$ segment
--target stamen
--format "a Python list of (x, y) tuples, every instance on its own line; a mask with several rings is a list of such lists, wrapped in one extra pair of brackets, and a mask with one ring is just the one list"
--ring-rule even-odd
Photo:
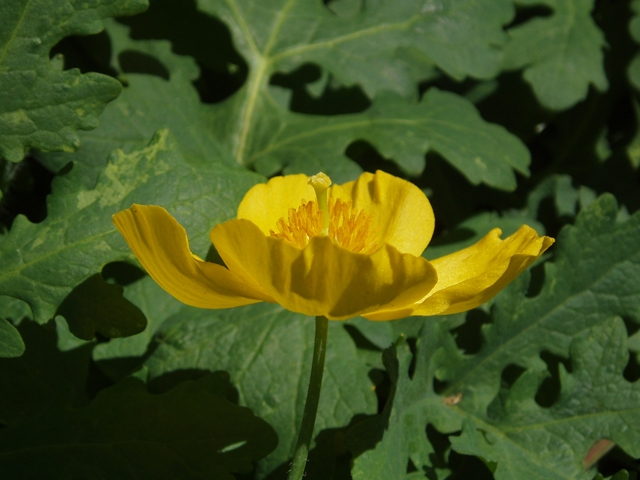
[(352, 201), (345, 202), (339, 199), (335, 203), (331, 199), (329, 203), (329, 208), (331, 221), (329, 231), (329, 236), (340, 245), (356, 253), (360, 252), (369, 254), (376, 250), (375, 237), (375, 231), (372, 227), (372, 223), (373, 215), (368, 215), (362, 210), (355, 212), (352, 211)]
[[(370, 254), (378, 248), (375, 242), (376, 230), (372, 228), (373, 215), (368, 215), (362, 210), (353, 213), (351, 201), (345, 202), (340, 199), (336, 200), (328, 199), (328, 212), (329, 224), (327, 230), (327, 234), (333, 241), (352, 252)], [(271, 237), (282, 238), (290, 244), (299, 248), (303, 248), (307, 245), (310, 238), (323, 234), (323, 212), (319, 209), (316, 201), (303, 201), (300, 207), (296, 210), (292, 208), (288, 210), (288, 221), (281, 217), (276, 224), (278, 232), (270, 231)]]
[(323, 220), (322, 212), (318, 210), (316, 201), (303, 202), (297, 211), (291, 207), (288, 211), (288, 221), (285, 221), (284, 217), (279, 219), (275, 224), (279, 232), (270, 231), (271, 236), (284, 239), (290, 244), (299, 248), (303, 248), (308, 244), (308, 239), (318, 235), (322, 232)]

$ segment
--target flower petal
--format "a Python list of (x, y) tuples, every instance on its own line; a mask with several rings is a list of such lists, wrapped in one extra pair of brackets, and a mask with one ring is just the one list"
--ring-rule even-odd
[(218, 252), (230, 270), (240, 278), (250, 277), (260, 285), (263, 290), (286, 309), (312, 316), (323, 315), (331, 319), (346, 319), (368, 312), (385, 308), (397, 310), (411, 307), (435, 285), (437, 278), (435, 270), (426, 259), (400, 253), (392, 246), (384, 245), (371, 255), (354, 253), (334, 243), (327, 237), (313, 237), (304, 249), (299, 249), (278, 238), (267, 236), (253, 223), (243, 218), (217, 225), (211, 232), (211, 238)]
[(237, 218), (251, 220), (265, 235), (269, 235), (271, 229), (275, 230), (277, 221), (283, 217), (287, 219), (289, 208), (297, 209), (301, 204), (303, 200), (307, 201), (316, 200), (315, 190), (308, 183), (309, 177), (303, 174), (274, 177), (265, 184), (257, 184), (248, 191), (239, 206)]
[(362, 209), (368, 214), (373, 214), (373, 227), (377, 229), (378, 241), (378, 247), (385, 243), (395, 247), (399, 252), (420, 256), (428, 244), (432, 236), (435, 223), (433, 211), (429, 201), (422, 191), (412, 183), (378, 170), (375, 174), (365, 172), (356, 181), (331, 187), (330, 196), (335, 199), (339, 198), (345, 201), (352, 200), (354, 209), (358, 210)]
[(202, 261), (190, 252), (187, 236), (183, 227), (162, 207), (138, 205), (134, 205), (130, 208), (113, 215), (113, 221), (142, 265), (154, 280), (169, 293), (182, 302), (196, 307), (218, 309), (250, 304), (262, 301), (274, 301), (263, 292), (245, 284), (227, 269), (217, 264)]
[[(416, 307), (412, 315), (442, 315), (462, 312), (479, 306), (492, 298), (529, 266), (554, 243), (554, 239), (547, 237), (539, 237), (533, 229), (525, 225), (505, 240), (500, 239), (501, 229), (494, 229), (477, 243), (460, 251), (432, 261), (438, 273), (438, 283)], [(366, 317), (375, 320), (385, 320), (387, 316), (393, 313), (380, 311)]]

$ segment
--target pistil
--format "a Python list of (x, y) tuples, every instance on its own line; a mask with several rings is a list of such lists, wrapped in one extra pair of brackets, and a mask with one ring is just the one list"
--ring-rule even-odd
[(314, 189), (317, 197), (318, 209), (322, 211), (323, 219), (323, 226), (321, 235), (326, 236), (329, 234), (330, 217), (329, 212), (328, 197), (327, 193), (331, 183), (330, 177), (321, 172), (309, 178), (308, 182)]

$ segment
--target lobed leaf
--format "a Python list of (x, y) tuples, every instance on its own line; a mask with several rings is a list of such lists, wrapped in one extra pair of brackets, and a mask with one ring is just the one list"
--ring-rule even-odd
[(545, 265), (545, 281), (541, 291), (535, 298), (523, 297), (524, 280), (518, 280), (499, 297), (492, 323), (483, 329), (484, 344), (481, 352), (473, 356), (461, 356), (440, 371), (439, 378), (452, 382), (447, 391), (459, 390), (463, 384), (469, 391), (478, 412), (482, 411), (498, 393), (499, 375), (511, 363), (538, 371), (544, 368), (539, 357), (540, 352), (545, 350), (557, 355), (566, 356), (574, 336), (580, 332), (601, 324), (605, 319), (618, 315), (640, 322), (640, 245), (635, 240), (640, 234), (640, 214), (636, 214), (623, 223), (616, 220), (618, 212), (616, 202), (611, 196), (604, 195), (577, 216), (575, 225), (562, 230), (554, 247), (555, 261)]
[(247, 103), (249, 110), (265, 80), (271, 72), (278, 70), (288, 71), (305, 62), (317, 63), (326, 68), (344, 84), (360, 84), (371, 97), (384, 90), (391, 90), (409, 96), (414, 96), (413, 80), (409, 77), (407, 64), (398, 58), (398, 50), (402, 47), (419, 52), (454, 78), (461, 79), (468, 75), (480, 78), (490, 78), (497, 75), (501, 58), (500, 46), (507, 40), (501, 28), (513, 17), (513, 7), (506, 0), (483, 0), (472, 2), (461, 0), (448, 0), (424, 3), (407, 0), (392, 2), (362, 2), (358, 13), (346, 19), (336, 15), (319, 2), (305, 2), (297, 0), (267, 0), (258, 5), (248, 0), (199, 0), (200, 10), (223, 18), (231, 30), (236, 46), (252, 68)]
[[(632, 37), (636, 43), (640, 43), (640, 0), (632, 0), (631, 7), (634, 13), (629, 25), (629, 30)], [(627, 153), (633, 167), (636, 169), (640, 166), (640, 129), (637, 129), (635, 134), (631, 142), (627, 148)], [(631, 61), (628, 67), (628, 74), (631, 84), (638, 90), (640, 90), (640, 54), (637, 54)], [(633, 100), (633, 104), (636, 120), (640, 117), (640, 109), (637, 100)]]
[(46, 151), (74, 151), (81, 145), (76, 131), (91, 129), (97, 127), (97, 119), (107, 103), (116, 98), (122, 89), (118, 80), (96, 73), (81, 74), (77, 69), (62, 71), (60, 61), (50, 62), (49, 57), (50, 49), (62, 39), (72, 35), (90, 35), (102, 31), (102, 19), (106, 17), (130, 15), (143, 11), (147, 6), (147, 0), (96, 0), (89, 2), (74, 0), (7, 0), (3, 5), (3, 14), (0, 20), (0, 135), (0, 157), (16, 162), (22, 159), (27, 148), (31, 147)]
[[(473, 355), (462, 353), (446, 330), (446, 320), (426, 323), (416, 344), (415, 369), (410, 378), (411, 355), (404, 346), (385, 353), (385, 364), (394, 385), (385, 412), (349, 431), (348, 441), (355, 458), (352, 471), (354, 478), (403, 478), (409, 458), (419, 471), (436, 472), (432, 459), (433, 448), (423, 431), (428, 422), (445, 434), (462, 428), (462, 437), (451, 439), (453, 448), (461, 452), (479, 456), (497, 464), (496, 479), (519, 478), (538, 479), (549, 478), (586, 479), (594, 477), (583, 466), (590, 447), (603, 438), (611, 439), (632, 456), (639, 456), (637, 433), (631, 426), (640, 422), (639, 387), (622, 378), (628, 355), (625, 327), (617, 315), (640, 322), (640, 250), (636, 240), (640, 232), (640, 213), (623, 222), (616, 221), (617, 207), (611, 196), (604, 196), (578, 215), (575, 225), (564, 229), (558, 239), (555, 262), (546, 264), (546, 279), (540, 293), (534, 298), (525, 297), (528, 275), (523, 275), (497, 297), (492, 310), (492, 322), (482, 327), (482, 349)], [(571, 375), (561, 368), (562, 389), (559, 399), (549, 408), (541, 408), (534, 399), (541, 383), (548, 374), (540, 355), (543, 351), (570, 358), (574, 368)], [(500, 388), (502, 372), (511, 365), (517, 365), (525, 371), (510, 388)], [(444, 384), (444, 389), (437, 395), (432, 384), (436, 379)]]
[[(442, 2), (370, 2), (363, 5), (358, 14), (345, 19), (332, 13), (320, 3), (273, 0), (256, 5), (252, 2), (201, 0), (200, 9), (220, 17), (228, 24), (238, 49), (250, 66), (246, 84), (229, 99), (213, 110), (216, 134), (241, 165), (253, 166), (267, 176), (280, 171), (314, 173), (322, 169), (338, 183), (352, 180), (361, 170), (343, 154), (352, 141), (373, 138), (377, 149), (411, 175), (419, 175), (424, 168), (424, 155), (431, 148), (441, 154), (475, 184), (482, 182), (506, 190), (515, 188), (514, 170), (527, 175), (529, 156), (523, 144), (499, 127), (484, 123), (469, 103), (449, 93), (430, 91), (420, 105), (408, 104), (400, 98), (380, 93), (389, 90), (415, 98), (415, 87), (404, 59), (413, 58), (409, 51), (424, 56), (457, 79), (469, 75), (485, 78), (496, 76), (501, 59), (499, 47), (506, 39), (501, 27), (513, 16), (512, 6), (503, 0), (472, 2), (450, 0)], [(317, 63), (343, 85), (359, 84), (376, 101), (371, 109), (361, 115), (348, 115), (332, 118), (295, 114), (285, 109), (268, 82), (274, 72), (292, 70), (306, 62)]]
[(21, 216), (16, 219), (10, 232), (0, 244), (0, 293), (22, 299), (30, 305), (35, 320), (41, 324), (52, 318), (65, 297), (80, 283), (101, 270), (106, 263), (120, 260), (135, 261), (133, 255), (111, 220), (112, 215), (136, 203), (162, 205), (175, 215), (187, 230), (199, 233), (191, 239), (193, 251), (205, 256), (210, 243), (207, 233), (216, 224), (234, 217), (237, 206), (245, 192), (260, 179), (257, 175), (211, 163), (196, 167), (184, 162), (178, 146), (168, 131), (159, 131), (147, 147), (128, 154), (115, 150), (93, 189), (89, 190), (81, 186), (82, 165), (55, 179), (47, 219), (36, 225)]
[(421, 174), (425, 166), (425, 154), (429, 151), (438, 152), (474, 184), (484, 183), (505, 190), (513, 190), (516, 186), (515, 170), (527, 176), (530, 154), (521, 142), (501, 127), (484, 122), (470, 102), (456, 95), (433, 88), (425, 94), (419, 105), (408, 104), (398, 97), (381, 96), (375, 100), (371, 108), (361, 114), (343, 115), (331, 118), (312, 118), (303, 115), (287, 114), (273, 132), (264, 136), (259, 145), (251, 145), (254, 152), (247, 160), (265, 173), (285, 167), (285, 173), (305, 173), (311, 175), (340, 158), (353, 139), (367, 140), (385, 157), (390, 158), (409, 175), (416, 176)]
[(563, 110), (586, 98), (590, 84), (602, 92), (609, 87), (603, 64), (603, 49), (606, 45), (603, 34), (599, 29), (591, 16), (594, 5), (593, 0), (518, 0), (518, 4), (525, 6), (545, 4), (553, 10), (553, 14), (546, 18), (536, 18), (508, 30), (511, 41), (506, 45), (504, 65), (505, 69), (515, 69), (524, 68), (524, 78), (532, 87), (538, 99), (545, 107), (556, 110)]
[(586, 461), (586, 454), (600, 439), (609, 439), (633, 457), (640, 456), (640, 434), (633, 426), (640, 422), (640, 385), (628, 382), (622, 374), (628, 360), (627, 337), (624, 322), (616, 316), (590, 329), (581, 332), (573, 340), (570, 350), (573, 372), (569, 373), (560, 365), (561, 390), (559, 400), (549, 409), (541, 408), (532, 399), (541, 379), (536, 372), (528, 371), (517, 380), (505, 401), (505, 416), (488, 428), (469, 417), (465, 420), (461, 437), (452, 439), (453, 448), (463, 453), (479, 455), (488, 460), (497, 462), (496, 480), (524, 477), (535, 479), (552, 478), (591, 479), (592, 473), (580, 470)]
[[(167, 40), (132, 40), (129, 36), (129, 28), (113, 20), (104, 20), (105, 28), (111, 42), (110, 66), (120, 73), (126, 84), (117, 100), (107, 105), (101, 117), (101, 125), (89, 132), (79, 132), (82, 145), (73, 155), (65, 153), (38, 153), (38, 159), (51, 170), (57, 171), (70, 161), (84, 164), (82, 182), (88, 188), (93, 187), (112, 150), (118, 148), (128, 153), (145, 146), (153, 134), (160, 129), (169, 129), (179, 143), (181, 152), (187, 162), (194, 165), (212, 162), (234, 168), (239, 168), (229, 152), (221, 147), (213, 132), (210, 106), (202, 104), (192, 81), (199, 76), (199, 68), (191, 57), (177, 55), (172, 52), (171, 45)], [(124, 73), (120, 64), (124, 54), (145, 54), (158, 61), (168, 71), (168, 80), (158, 75), (138, 73)]]
[(0, 318), (0, 357), (17, 357), (23, 354), (25, 348), (24, 343), (18, 331), (10, 322), (5, 319)]
[(452, 342), (451, 337), (447, 338), (441, 323), (431, 321), (425, 323), (416, 345), (415, 369), (411, 380), (409, 369), (412, 361), (409, 347), (404, 343), (393, 345), (384, 352), (383, 361), (392, 383), (392, 388), (384, 410), (380, 415), (364, 421), (349, 431), (346, 442), (354, 457), (352, 471), (353, 480), (381, 480), (393, 478), (404, 478), (407, 473), (407, 466), (409, 459), (422, 472), (435, 476), (434, 467), (430, 458), (434, 451), (432, 444), (428, 441), (425, 431), (427, 423), (432, 423), (440, 430), (446, 432), (455, 430), (460, 419), (456, 413), (446, 405), (446, 400), (435, 393), (433, 389), (433, 380), (438, 365), (432, 358), (445, 341)]
[[(228, 371), (233, 385), (237, 388), (240, 404), (251, 408), (254, 413), (272, 425), (278, 434), (278, 446), (271, 455), (261, 462), (258, 470), (260, 478), (289, 461), (293, 453), (306, 397), (314, 339), (314, 325), (312, 319), (284, 310), (278, 305), (262, 303), (254, 305), (221, 311), (201, 310), (185, 306), (165, 322), (155, 335), (159, 343), (144, 363), (149, 371), (152, 386), (172, 381), (172, 376), (180, 377), (180, 373), (220, 370)], [(358, 356), (353, 342), (340, 323), (331, 322), (324, 379), (315, 431), (344, 426), (357, 414), (373, 413), (377, 404), (367, 374), (367, 367)]]
[[(638, 43), (640, 43), (640, 0), (633, 0), (631, 3), (631, 8), (634, 14), (629, 24), (629, 31), (633, 39)], [(636, 89), (640, 89), (640, 55), (636, 55), (632, 60), (628, 68), (629, 77), (632, 84)]]
[(31, 311), (27, 303), (16, 298), (2, 295), (0, 298), (0, 311), (2, 311), (5, 318), (11, 321), (15, 325), (19, 325), (24, 318), (29, 318)]

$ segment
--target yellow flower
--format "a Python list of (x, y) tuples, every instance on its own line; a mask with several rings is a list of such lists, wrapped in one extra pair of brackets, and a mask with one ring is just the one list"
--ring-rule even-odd
[(305, 174), (278, 177), (250, 189), (239, 206), (237, 219), (217, 225), (210, 233), (210, 238), (226, 266), (205, 262), (190, 252), (186, 232), (163, 207), (135, 205), (113, 216), (114, 222), (143, 266), (159, 285), (182, 302), (198, 307), (217, 309), (250, 304), (262, 301), (278, 303), (288, 310), (338, 320), (361, 316), (374, 320), (389, 320), (414, 315), (435, 315), (461, 312), (477, 307), (494, 296), (553, 244), (553, 238), (539, 236), (529, 226), (523, 226), (511, 236), (501, 241), (499, 229), (494, 229), (475, 245), (430, 262), (420, 256), (431, 239), (434, 227), (433, 210), (424, 193), (411, 183), (383, 172), (363, 173), (358, 180), (329, 188), (330, 180), (322, 174), (312, 177), (316, 191)]

